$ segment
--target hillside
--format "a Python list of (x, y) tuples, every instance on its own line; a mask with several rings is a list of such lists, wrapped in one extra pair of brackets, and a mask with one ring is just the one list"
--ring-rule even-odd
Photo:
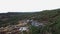
[(60, 9), (56, 9), (54, 10), (45, 10), (40, 12), (28, 13), (20, 13), (16, 12), (18, 13), (14, 12), (16, 13), (12, 12), (6, 13), (1, 13), (0, 16), (0, 27), (5, 27), (9, 25), (14, 25), (18, 24), (19, 19), (20, 20), (29, 19), (37, 20), (36, 21), (44, 23), (46, 25), (42, 31), (45, 32), (46, 31), (53, 34), (60, 34)]

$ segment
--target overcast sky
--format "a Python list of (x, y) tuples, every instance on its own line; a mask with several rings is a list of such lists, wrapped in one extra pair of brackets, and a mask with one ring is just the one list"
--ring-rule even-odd
[(21, 12), (31, 12), (44, 10), (55, 9), (60, 8), (60, 0), (0, 0), (0, 13), (5, 12), (3, 13), (8, 12), (18, 12), (16, 11)]

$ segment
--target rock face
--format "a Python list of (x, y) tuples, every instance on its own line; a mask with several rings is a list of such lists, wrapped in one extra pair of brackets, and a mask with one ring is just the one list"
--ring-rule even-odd
[(29, 23), (33, 26), (44, 26), (44, 24), (34, 20), (29, 20)]
[(20, 27), (20, 29), (18, 30), (23, 31), (27, 31), (28, 29), (28, 27)]
[(32, 24), (34, 26), (43, 26), (43, 23), (40, 23), (36, 21), (32, 21), (31, 25)]

